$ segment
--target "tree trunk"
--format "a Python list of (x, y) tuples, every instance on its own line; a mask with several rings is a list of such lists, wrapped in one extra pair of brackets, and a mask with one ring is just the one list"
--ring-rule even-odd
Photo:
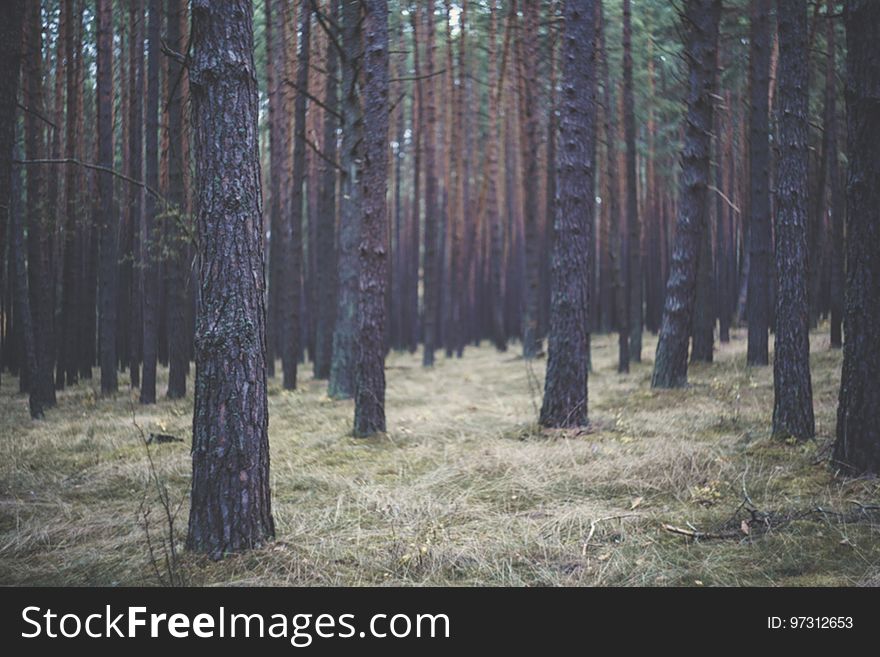
[(846, 93), (848, 162), (846, 249), (847, 261), (844, 321), (845, 339), (834, 458), (851, 475), (880, 474), (880, 388), (877, 384), (877, 373), (880, 369), (880, 207), (880, 128), (880, 103), (877, 98), (880, 82), (880, 4), (869, 0), (848, 0), (845, 11), (847, 43), (846, 68)]
[[(109, 172), (101, 171), (98, 175), (100, 253), (99, 290), (101, 391), (103, 395), (113, 394), (118, 390), (117, 373), (116, 341), (118, 268), (117, 263), (118, 220), (114, 211), (113, 178)], [(98, 19), (97, 38), (97, 105), (98, 165), (113, 169), (113, 12), (111, 0), (97, 0), (96, 10)]]
[(358, 247), (360, 237), (361, 205), (361, 183), (363, 120), (361, 112), (358, 72), (363, 45), (361, 26), (361, 3), (342, 0), (342, 93), (342, 133), (340, 163), (342, 169), (340, 189), (340, 232), (338, 246), (338, 274), (337, 303), (331, 369), (328, 390), (330, 396), (338, 400), (354, 396), (355, 386), (359, 262)]
[[(825, 128), (828, 138), (828, 169), (831, 215), (831, 239), (832, 245), (830, 287), (830, 341), (832, 348), (841, 348), (843, 343), (842, 322), (844, 299), (844, 245), (845, 199), (841, 189), (841, 175), (839, 170), (838, 137), (836, 40), (835, 21), (829, 16), (826, 21), (827, 42)], [(833, 0), (828, 0), (828, 14), (834, 13)]]
[(583, 64), (592, 58), (595, 35), (595, 9), (592, 1), (570, 2), (565, 2), (562, 59), (562, 94), (560, 104), (558, 163), (547, 163), (557, 167), (557, 200), (551, 282), (552, 288), (547, 370), (540, 424), (549, 427), (586, 426), (588, 419), (587, 404), (589, 309), (594, 197), (592, 157), (595, 115), (595, 69)]
[[(328, 161), (323, 161), (319, 195), (317, 235), (318, 261), (317, 301), (316, 352), (314, 366), (314, 376), (318, 379), (328, 379), (331, 371), (333, 340), (333, 330), (337, 299), (336, 288), (337, 262), (335, 245), (337, 208), (336, 194), (337, 184), (337, 171), (334, 164), (337, 158), (337, 138), (338, 118), (336, 114), (339, 105), (337, 80), (338, 68), (338, 54), (333, 39), (328, 39), (326, 54), (327, 76), (324, 103), (329, 110), (324, 111), (324, 153)], [(330, 0), (330, 15), (337, 24), (339, 19), (338, 0)]]
[[(160, 208), (156, 198), (148, 193), (145, 197), (144, 226), (142, 231), (143, 309), (143, 373), (141, 385), (140, 401), (143, 405), (156, 403), (156, 375), (158, 351), (159, 296), (158, 251), (159, 233), (156, 218)], [(146, 184), (155, 190), (159, 185), (158, 131), (160, 46), (159, 41), (161, 17), (161, 0), (149, 0), (147, 79), (145, 127), (145, 162)]]
[(809, 314), (807, 260), (808, 166), (808, 82), (807, 9), (806, 0), (778, 0), (779, 41), (780, 45), (779, 72), (779, 157), (777, 178), (776, 239), (776, 263), (777, 281), (774, 359), (774, 390), (773, 435), (804, 440), (813, 438), (815, 431), (809, 361)]
[(425, 81), (426, 132), (424, 136), (425, 166), (425, 221), (424, 244), (424, 306), (422, 322), (424, 329), (424, 343), (423, 366), (433, 366), (437, 340), (437, 323), (440, 288), (438, 253), (438, 200), (437, 177), (435, 164), (436, 118), (434, 63), (435, 34), (434, 27), (434, 0), (429, 0), (425, 13), (426, 31)]
[[(144, 79), (144, 0), (134, 0), (130, 9), (131, 42), (130, 47), (130, 72), (131, 80), (129, 125), (130, 177), (135, 180), (143, 180), (143, 101)], [(143, 329), (142, 301), (143, 295), (143, 269), (136, 265), (142, 261), (144, 215), (143, 211), (144, 191), (142, 187), (135, 185), (129, 185), (129, 192), (132, 238), (131, 261), (134, 265), (131, 292), (131, 315), (129, 336), (131, 388), (140, 387), (140, 362), (142, 357)]]
[(258, 99), (254, 52), (252, 4), (246, 0), (234, 0), (218, 3), (207, 0), (192, 0), (192, 59), (190, 67), (197, 188), (198, 277), (200, 300), (197, 324), (195, 402), (193, 420), (193, 477), (187, 548), (215, 558), (259, 546), (275, 536), (270, 496), (264, 288), (264, 267), (260, 173), (258, 155)]
[(365, 135), (363, 189), (363, 209), (361, 222), (358, 333), (358, 351), (356, 385), (354, 432), (359, 437), (385, 431), (386, 425), (384, 404), (385, 396), (384, 356), (385, 352), (385, 293), (388, 246), (387, 239), (386, 193), (387, 189), (388, 87), (388, 0), (366, 0), (364, 26), (364, 115)]
[(630, 332), (629, 349), (629, 359), (634, 362), (641, 362), (642, 325), (643, 321), (643, 296), (641, 250), (641, 230), (638, 206), (636, 163), (636, 139), (633, 80), (631, 9), (631, 0), (623, 0), (623, 48), (624, 52), (623, 67), (623, 81), (624, 125), (626, 150), (627, 227), (628, 231), (627, 262), (627, 283), (628, 327)]
[[(186, 324), (186, 259), (188, 248), (185, 226), (189, 221), (186, 211), (186, 191), (185, 187), (183, 89), (185, 70), (177, 60), (169, 59), (167, 84), (169, 93), (167, 105), (169, 127), (168, 174), (168, 196), (171, 206), (171, 215), (166, 224), (166, 235), (169, 251), (165, 264), (166, 278), (166, 296), (169, 372), (167, 395), (169, 399), (183, 398), (186, 393), (186, 380), (189, 364), (188, 338)], [(183, 40), (181, 26), (181, 12), (186, 12), (186, 0), (168, 0), (167, 11), (168, 46), (178, 53), (186, 51), (186, 44)]]
[(749, 67), (751, 83), (750, 93), (749, 146), (749, 188), (750, 192), (748, 293), (747, 300), (748, 334), (747, 365), (765, 365), (769, 364), (768, 347), (768, 335), (770, 316), (770, 260), (772, 248), (769, 184), (770, 150), (769, 145), (769, 108), (768, 101), (772, 39), (770, 14), (771, 0), (752, 0)]
[(699, 253), (703, 233), (707, 227), (708, 196), (716, 52), (721, 8), (721, 0), (688, 0), (685, 6), (685, 55), (689, 65), (689, 77), (680, 191), (676, 234), (663, 317), (658, 343), (651, 387), (660, 388), (684, 387), (687, 383), (688, 339), (692, 321)]

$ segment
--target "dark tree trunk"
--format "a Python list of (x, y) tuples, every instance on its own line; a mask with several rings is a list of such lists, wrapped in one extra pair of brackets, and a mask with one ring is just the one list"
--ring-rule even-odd
[(3, 290), (3, 256), (6, 252), (6, 241), (10, 211), (13, 147), (15, 139), (16, 105), (21, 67), (21, 38), (26, 6), (24, 0), (11, 0), (2, 4), (0, 11), (0, 290)]
[[(333, 40), (327, 39), (326, 64), (327, 76), (324, 101), (325, 106), (333, 111), (324, 111), (324, 136), (323, 143), (324, 153), (328, 161), (323, 161), (319, 193), (317, 225), (317, 307), (316, 343), (314, 375), (318, 379), (329, 379), (332, 361), (333, 333), (337, 299), (336, 290), (337, 262), (335, 245), (337, 208), (336, 194), (337, 184), (337, 170), (333, 164), (337, 158), (337, 139), (338, 117), (334, 113), (338, 107), (338, 54)], [(332, 19), (339, 23), (338, 0), (330, 0)]]
[(643, 296), (641, 250), (641, 230), (638, 206), (636, 163), (636, 137), (633, 82), (631, 8), (631, 0), (623, 0), (623, 48), (624, 52), (623, 69), (624, 128), (626, 145), (626, 188), (627, 228), (628, 232), (627, 247), (627, 295), (629, 339), (629, 359), (634, 362), (641, 362), (642, 325), (643, 321)]
[(562, 57), (562, 93), (560, 102), (559, 149), (556, 163), (547, 163), (557, 167), (557, 195), (551, 282), (552, 288), (547, 370), (540, 424), (549, 427), (585, 426), (588, 420), (587, 405), (590, 269), (592, 265), (593, 198), (593, 163), (595, 108), (595, 68), (584, 64), (593, 58), (595, 35), (595, 7), (591, 0), (565, 3)]
[(387, 219), (386, 212), (388, 129), (388, 89), (389, 85), (388, 62), (388, 0), (366, 0), (364, 26), (364, 88), (363, 100), (365, 132), (363, 191), (363, 209), (361, 222), (358, 331), (358, 353), (356, 383), (354, 433), (359, 437), (385, 431), (385, 384), (384, 365), (385, 343), (385, 287), (387, 280)]
[(230, 0), (220, 3), (207, 0), (192, 0), (192, 57), (190, 75), (196, 165), (199, 308), (197, 320), (195, 402), (193, 420), (193, 477), (187, 548), (215, 558), (259, 546), (275, 536), (270, 497), (264, 282), (264, 267), (260, 173), (258, 154), (258, 99), (254, 51), (252, 3), (247, 0)]
[[(186, 393), (186, 379), (189, 367), (188, 333), (186, 323), (187, 296), (186, 291), (186, 269), (188, 247), (185, 226), (188, 221), (186, 205), (184, 150), (184, 121), (183, 90), (185, 70), (177, 60), (172, 58), (168, 62), (168, 130), (169, 134), (168, 165), (168, 198), (171, 204), (171, 218), (166, 224), (166, 235), (169, 251), (165, 264), (166, 300), (169, 372), (167, 395), (169, 399), (183, 398)], [(167, 26), (169, 47), (179, 53), (186, 50), (181, 28), (181, 13), (186, 11), (186, 2), (182, 0), (167, 0)]]
[(847, 261), (844, 321), (845, 339), (834, 458), (850, 475), (880, 474), (880, 388), (877, 384), (877, 373), (880, 369), (880, 233), (880, 137), (880, 67), (880, 3), (869, 0), (848, 0), (845, 11), (847, 42), (846, 69), (846, 89), (848, 166), (846, 248)]
[(707, 206), (706, 211), (707, 221), (700, 241), (697, 271), (697, 285), (695, 295), (692, 337), (691, 362), (713, 362), (715, 310), (717, 299), (714, 292), (711, 224), (712, 210)]
[(809, 318), (807, 262), (808, 162), (808, 87), (807, 0), (778, 0), (779, 58), (779, 157), (776, 187), (776, 271), (777, 285), (775, 318), (773, 435), (804, 440), (812, 438), (815, 432), (809, 359)]
[(539, 5), (539, 0), (524, 0), (523, 17), (520, 26), (519, 43), (521, 136), (521, 148), (523, 160), (521, 183), (524, 194), (525, 277), (522, 327), (523, 356), (528, 359), (536, 357), (541, 350), (541, 337), (539, 333), (540, 289), (540, 232), (538, 212), (538, 80), (537, 76)]
[[(129, 129), (130, 177), (135, 180), (143, 180), (143, 100), (144, 78), (144, 0), (133, 0), (130, 10), (131, 43), (130, 48), (130, 73), (131, 79)], [(130, 366), (130, 381), (133, 388), (140, 387), (140, 364), (142, 356), (143, 328), (142, 300), (143, 296), (143, 268), (137, 265), (142, 262), (144, 216), (143, 211), (144, 191), (139, 185), (129, 185), (129, 205), (131, 216), (131, 236), (132, 242), (131, 257), (133, 276), (131, 283), (131, 316), (129, 332)]]
[[(31, 313), (27, 269), (25, 259), (26, 250), (25, 246), (23, 212), (21, 201), (21, 169), (11, 172), (8, 178), (9, 186), (6, 193), (10, 195), (11, 204), (4, 209), (10, 219), (8, 226), (10, 233), (10, 250), (9, 254), (14, 288), (15, 322), (21, 333), (23, 350), (19, 383), (35, 381), (38, 376), (38, 365), (34, 326)], [(33, 384), (27, 386), (29, 397), (29, 410), (32, 419), (39, 419), (43, 417), (43, 406), (40, 395)], [(3, 159), (11, 162), (13, 152), (10, 147), (10, 152), (1, 154)], [(12, 125), (13, 133), (10, 146), (14, 143), (14, 132), (15, 122), (13, 117)], [(15, 41), (21, 44), (20, 34), (16, 34)], [(17, 98), (17, 93), (13, 92), (13, 99)]]
[(487, 161), (488, 165), (487, 198), (487, 218), (491, 235), (491, 295), (490, 293), (492, 318), (491, 322), (493, 341), (499, 351), (507, 351), (507, 339), (504, 322), (504, 289), (503, 285), (504, 251), (504, 242), (503, 227), (498, 198), (499, 158), (498, 154), (500, 137), (498, 130), (500, 95), (503, 88), (503, 74), (497, 70), (497, 11), (496, 0), (490, 0), (489, 58), (489, 73), (490, 77), (489, 98), (489, 115), (490, 125)]
[(302, 300), (303, 254), (303, 205), (306, 168), (306, 116), (310, 46), (311, 0), (302, 0), (300, 10), (300, 28), (301, 48), (298, 60), (294, 114), (295, 133), (289, 215), (286, 219), (289, 223), (285, 228), (290, 236), (289, 245), (291, 251), (284, 256), (283, 312), (282, 329), (283, 388), (295, 390), (297, 382), (297, 369), (303, 341), (301, 305)]
[(421, 234), (420, 228), (422, 200), (422, 148), (425, 126), (423, 81), (419, 79), (422, 75), (419, 32), (421, 21), (421, 15), (418, 2), (412, 6), (410, 15), (413, 39), (413, 67), (415, 76), (411, 117), (413, 156), (413, 188), (410, 227), (408, 237), (408, 252), (406, 292), (406, 305), (405, 320), (406, 328), (405, 343), (411, 354), (417, 352), (419, 337), (419, 273)]
[[(160, 210), (157, 200), (151, 193), (145, 196), (144, 225), (142, 233), (143, 309), (143, 372), (140, 395), (140, 403), (151, 404), (156, 402), (156, 375), (158, 351), (158, 336), (159, 314), (158, 232), (156, 217)], [(159, 157), (158, 130), (160, 46), (161, 0), (149, 0), (147, 80), (145, 127), (145, 162), (146, 184), (155, 190), (159, 185)]]
[(267, 314), (267, 373), (269, 377), (275, 377), (275, 361), (279, 339), (280, 319), (279, 302), (283, 276), (281, 265), (282, 244), (281, 210), (282, 142), (279, 127), (282, 123), (278, 117), (282, 112), (281, 104), (283, 79), (285, 75), (283, 63), (278, 63), (283, 54), (282, 50), (283, 16), (276, 16), (276, 0), (265, 0), (265, 33), (266, 50), (269, 140), (269, 244)]
[(768, 347), (768, 334), (770, 319), (770, 260), (772, 252), (769, 183), (770, 151), (769, 146), (769, 79), (772, 42), (772, 23), (770, 17), (771, 0), (752, 0), (749, 67), (750, 73), (749, 163), (749, 256), (747, 306), (748, 330), (747, 365), (765, 365), (769, 364)]
[(693, 313), (699, 254), (703, 232), (707, 229), (708, 195), (714, 93), (715, 67), (721, 4), (720, 0), (688, 0), (685, 5), (684, 26), (685, 34), (685, 56), (689, 64), (689, 79), (682, 160), (681, 182), (675, 243), (667, 286), (667, 292), (651, 387), (660, 388), (682, 387), (687, 384), (688, 341)]
[(358, 73), (363, 44), (361, 25), (361, 3), (343, 1), (342, 18), (342, 102), (342, 120), (340, 202), (340, 232), (338, 244), (338, 273), (337, 302), (331, 368), (328, 390), (330, 396), (338, 400), (354, 396), (355, 386), (359, 262), (358, 247), (360, 237), (361, 205), (361, 183), (363, 120), (361, 114)]
[[(101, 171), (98, 176), (100, 255), (99, 287), (100, 317), (100, 346), (101, 390), (104, 395), (115, 393), (118, 388), (116, 346), (118, 259), (117, 260), (118, 223), (113, 203), (113, 177), (109, 172)], [(113, 12), (111, 0), (97, 0), (97, 105), (98, 164), (109, 169), (113, 167)]]
[[(45, 168), (40, 165), (31, 165), (27, 173), (27, 228), (28, 274), (31, 322), (37, 367), (35, 377), (29, 379), (29, 392), (38, 397), (42, 408), (55, 406), (54, 365), (55, 342), (53, 337), (54, 299), (52, 263), (52, 240), (55, 219), (48, 214), (46, 204), (46, 183)], [(42, 19), (39, 3), (28, 3), (26, 33), (24, 99), (28, 110), (25, 114), (25, 155), (28, 160), (36, 160), (45, 156), (44, 122), (38, 115), (44, 113), (42, 69)]]
[[(841, 176), (839, 168), (838, 141), (836, 38), (835, 21), (829, 17), (826, 22), (827, 43), (825, 129), (828, 139), (828, 169), (831, 215), (831, 240), (832, 244), (830, 286), (830, 340), (832, 348), (841, 348), (843, 343), (842, 324), (844, 297), (844, 245), (845, 199), (841, 189)], [(833, 0), (828, 1), (829, 14), (834, 13)]]
[(434, 68), (434, 51), (435, 41), (434, 18), (434, 0), (429, 0), (425, 13), (426, 23), (425, 103), (426, 109), (426, 133), (424, 137), (425, 167), (425, 221), (424, 244), (424, 306), (422, 322), (424, 329), (424, 343), (423, 366), (433, 366), (437, 340), (437, 320), (439, 311), (440, 291), (440, 277), (438, 253), (438, 183), (435, 163), (436, 115)]
[[(81, 231), (78, 219), (80, 211), (80, 183), (82, 179), (78, 167), (67, 166), (64, 173), (65, 179), (66, 216), (64, 222), (64, 238), (62, 256), (62, 286), (61, 345), (56, 382), (58, 388), (65, 381), (68, 386), (77, 383), (79, 373), (78, 356), (81, 350), (79, 316), (82, 311), (83, 293), (80, 275)], [(79, 80), (82, 59), (81, 28), (82, 21), (77, 10), (80, 5), (74, 0), (64, 4), (65, 20), (67, 31), (65, 38), (66, 80), (66, 105), (65, 150), (66, 157), (76, 159), (79, 155), (79, 139), (78, 128), (82, 89)], [(74, 19), (78, 25), (74, 29)]]

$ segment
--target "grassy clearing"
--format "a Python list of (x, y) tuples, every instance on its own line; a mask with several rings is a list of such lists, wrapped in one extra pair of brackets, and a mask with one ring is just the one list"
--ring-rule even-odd
[[(648, 387), (655, 341), (647, 338), (644, 361), (625, 376), (616, 375), (614, 337), (593, 338), (594, 373), (590, 377), (591, 430), (580, 433), (541, 432), (535, 425), (537, 406), (526, 363), (511, 352), (500, 354), (490, 347), (469, 348), (462, 360), (440, 358), (434, 370), (422, 370), (418, 356), (395, 354), (388, 358), (388, 435), (368, 441), (349, 437), (354, 405), (329, 400), (322, 382), (308, 380), (292, 394), (272, 380), (269, 391), (273, 500), (278, 539), (266, 548), (215, 563), (183, 553), (178, 567), (187, 583), (271, 585), (842, 585), (880, 582), (880, 515), (858, 517), (853, 500), (876, 505), (880, 499), (878, 482), (837, 479), (822, 458), (833, 435), (841, 355), (829, 349), (826, 332), (813, 335), (813, 380), (819, 439), (805, 446), (769, 440), (773, 371), (744, 367), (745, 334), (716, 350), (716, 364), (692, 366), (688, 390), (655, 392)], [(187, 441), (150, 447), (157, 472), (178, 512), (176, 539), (182, 545), (188, 511), (191, 398), (144, 408), (128, 392), (111, 399), (99, 399), (95, 381), (64, 391), (44, 422), (31, 422), (15, 379), (5, 376), (0, 389), (0, 584), (151, 585), (158, 581), (147, 547), (143, 511), (157, 553), (165, 527), (139, 429), (180, 435)], [(761, 536), (695, 542), (662, 530), (663, 523), (709, 531), (742, 526), (744, 489), (758, 510), (789, 520)], [(537, 361), (532, 370), (542, 384), (544, 361)], [(793, 515), (819, 506), (824, 512)]]

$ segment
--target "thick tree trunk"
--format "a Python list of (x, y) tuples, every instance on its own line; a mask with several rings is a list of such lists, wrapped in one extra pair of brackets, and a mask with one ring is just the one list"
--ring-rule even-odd
[(3, 289), (3, 255), (6, 251), (6, 241), (10, 209), (13, 144), (15, 140), (16, 103), (21, 69), (21, 38), (26, 6), (24, 0), (11, 0), (2, 4), (0, 11), (0, 289)]
[(386, 203), (387, 182), (389, 57), (387, 0), (365, 0), (364, 38), (364, 90), (363, 99), (365, 134), (363, 189), (363, 209), (361, 222), (358, 330), (358, 351), (356, 385), (354, 431), (358, 437), (386, 431), (384, 365), (385, 343), (385, 287), (387, 280), (388, 253)]
[(768, 334), (770, 319), (770, 289), (771, 281), (770, 260), (772, 252), (769, 182), (770, 160), (769, 135), (769, 79), (772, 42), (772, 23), (770, 17), (771, 0), (752, 0), (749, 67), (751, 83), (750, 91), (749, 146), (749, 194), (750, 192), (748, 292), (747, 301), (748, 333), (747, 365), (765, 365), (769, 364), (768, 345)]
[(274, 536), (274, 522), (271, 514), (266, 376), (265, 294), (260, 175), (258, 155), (258, 99), (254, 52), (252, 3), (247, 0), (231, 0), (219, 3), (208, 0), (192, 0), (192, 60), (190, 68), (197, 188), (198, 277), (200, 300), (197, 324), (195, 402), (193, 420), (193, 477), (187, 548), (215, 558), (259, 546)]
[(557, 167), (557, 198), (551, 284), (552, 288), (547, 370), (540, 424), (549, 427), (585, 426), (588, 420), (587, 395), (590, 279), (589, 271), (592, 266), (592, 241), (594, 194), (593, 163), (595, 108), (595, 67), (583, 65), (592, 59), (595, 36), (595, 9), (592, 0), (570, 1), (565, 3), (562, 57), (562, 93), (560, 105), (558, 162), (549, 164)]
[(652, 388), (681, 387), (687, 385), (688, 339), (692, 322), (699, 253), (703, 232), (707, 229), (708, 199), (715, 68), (721, 0), (687, 0), (685, 7), (685, 55), (689, 65), (689, 79), (682, 159), (681, 183), (675, 244), (667, 287), (667, 293), (655, 360)]
[(338, 244), (338, 273), (337, 304), (333, 342), (333, 350), (328, 392), (331, 397), (338, 399), (350, 398), (354, 395), (355, 387), (359, 263), (358, 248), (360, 237), (361, 205), (361, 184), (363, 120), (361, 110), (358, 73), (363, 45), (361, 26), (362, 14), (360, 1), (342, 0), (342, 90), (342, 133), (340, 163), (342, 168), (340, 186), (340, 232)]
[[(103, 171), (98, 173), (100, 256), (100, 269), (99, 273), (101, 390), (103, 395), (114, 394), (118, 390), (116, 344), (118, 269), (117, 265), (118, 219), (114, 210), (113, 187), (113, 177), (109, 172)], [(98, 0), (96, 9), (98, 21), (97, 36), (97, 101), (98, 165), (113, 169), (113, 12), (111, 0)]]
[[(314, 375), (318, 379), (328, 379), (331, 371), (333, 340), (333, 331), (337, 302), (336, 285), (337, 281), (336, 234), (337, 202), (336, 198), (337, 180), (337, 170), (334, 164), (337, 158), (337, 139), (338, 116), (333, 113), (338, 111), (338, 55), (334, 41), (328, 38), (326, 54), (327, 77), (323, 104), (332, 111), (324, 110), (323, 142), (324, 154), (329, 162), (323, 160), (319, 194), (317, 225), (317, 268), (318, 272), (316, 343)], [(330, 0), (331, 17), (338, 23), (338, 0)]]
[(880, 70), (880, 3), (869, 0), (848, 0), (845, 11), (847, 42), (846, 69), (847, 146), (849, 159), (847, 193), (846, 289), (844, 315), (845, 339), (834, 458), (850, 475), (880, 474), (880, 388), (877, 384), (877, 373), (880, 369), (880, 187), (876, 184), (880, 177)]
[[(143, 308), (143, 373), (141, 385), (140, 400), (142, 404), (156, 403), (156, 375), (158, 351), (159, 297), (158, 248), (158, 230), (156, 218), (160, 210), (157, 200), (151, 193), (145, 196), (144, 223), (142, 232)], [(159, 41), (161, 18), (161, 0), (149, 0), (147, 80), (145, 127), (145, 162), (146, 184), (155, 190), (159, 185), (159, 175), (158, 130), (160, 46)]]
[(778, 0), (779, 41), (780, 45), (779, 72), (779, 157), (776, 187), (776, 267), (777, 281), (774, 359), (774, 390), (773, 435), (804, 440), (812, 438), (815, 432), (809, 359), (809, 318), (807, 262), (808, 164), (808, 103), (807, 10), (806, 0)]
[[(27, 172), (27, 229), (28, 274), (31, 322), (37, 364), (36, 377), (29, 379), (29, 392), (37, 396), (43, 408), (55, 406), (54, 365), (55, 343), (53, 338), (54, 306), (52, 243), (55, 217), (49, 215), (46, 203), (46, 169), (40, 165), (31, 165)], [(24, 115), (25, 141), (25, 155), (28, 160), (36, 160), (45, 156), (45, 134), (43, 121), (38, 115), (44, 113), (42, 69), (42, 19), (39, 3), (29, 3), (27, 10), (24, 93), (24, 100), (28, 110)]]

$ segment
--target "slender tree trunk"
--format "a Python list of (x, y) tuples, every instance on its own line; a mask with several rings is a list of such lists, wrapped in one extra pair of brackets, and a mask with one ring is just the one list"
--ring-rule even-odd
[[(100, 344), (101, 390), (104, 395), (115, 393), (118, 389), (116, 343), (118, 269), (117, 264), (118, 219), (114, 211), (113, 180), (111, 173), (102, 171), (98, 173), (100, 254)], [(98, 165), (109, 168), (113, 167), (113, 12), (111, 0), (97, 0), (96, 10), (98, 20), (97, 89)]]
[(406, 343), (411, 354), (417, 352), (419, 337), (419, 272), (421, 237), (420, 225), (422, 213), (422, 150), (425, 137), (424, 96), (424, 84), (422, 80), (420, 28), (421, 20), (420, 2), (412, 4), (410, 15), (413, 39), (413, 58), (414, 72), (412, 114), (411, 118), (413, 153), (413, 189), (408, 251), (409, 257), (407, 274), (406, 299), (407, 308), (406, 317), (407, 328)]
[(877, 373), (880, 369), (880, 207), (880, 131), (880, 105), (877, 100), (880, 82), (880, 4), (869, 0), (849, 0), (846, 5), (845, 20), (847, 40), (846, 71), (846, 96), (848, 164), (846, 246), (847, 263), (844, 320), (845, 339), (834, 454), (834, 458), (850, 475), (880, 474), (880, 388), (877, 384)]
[(676, 234), (663, 317), (658, 343), (652, 382), (654, 388), (682, 387), (687, 384), (688, 339), (692, 321), (700, 245), (707, 224), (709, 179), (715, 67), (721, 4), (720, 0), (688, 0), (684, 8), (685, 56), (689, 64), (689, 79), (678, 213)]
[[(322, 164), (317, 222), (318, 272), (316, 346), (314, 376), (318, 379), (328, 379), (331, 371), (333, 340), (333, 330), (336, 308), (337, 261), (335, 248), (337, 207), (336, 195), (337, 181), (337, 171), (333, 164), (337, 158), (337, 136), (338, 118), (335, 113), (338, 107), (338, 54), (333, 40), (328, 38), (326, 56), (327, 79), (325, 90), (324, 104), (333, 111), (324, 111), (324, 153), (327, 159)], [(330, 15), (337, 24), (339, 19), (338, 0), (330, 0)]]
[[(183, 86), (186, 73), (181, 64), (174, 59), (168, 61), (168, 120), (169, 124), (168, 177), (169, 182), (168, 193), (172, 215), (166, 224), (169, 253), (165, 262), (166, 280), (166, 301), (169, 368), (169, 379), (167, 393), (169, 399), (183, 398), (186, 393), (186, 379), (189, 363), (187, 344), (188, 340), (186, 326), (186, 257), (188, 249), (185, 226), (189, 219), (186, 213), (186, 200), (184, 156), (184, 129)], [(186, 51), (186, 45), (183, 41), (181, 27), (181, 12), (186, 12), (186, 0), (167, 0), (167, 26), (169, 47), (177, 52)]]
[(642, 325), (643, 321), (643, 296), (641, 250), (641, 230), (638, 203), (636, 163), (636, 139), (633, 80), (631, 9), (631, 0), (623, 0), (623, 48), (624, 52), (623, 75), (624, 125), (626, 147), (626, 172), (628, 244), (627, 249), (627, 296), (630, 338), (629, 343), (629, 359), (634, 362), (641, 362)]
[[(143, 405), (156, 403), (156, 374), (158, 351), (159, 296), (158, 249), (159, 234), (156, 218), (160, 210), (157, 200), (151, 193), (145, 196), (144, 225), (142, 232), (143, 306), (143, 373), (141, 385), (140, 401)], [(146, 184), (156, 190), (159, 185), (158, 131), (159, 127), (159, 41), (161, 17), (161, 0), (149, 0), (147, 79), (145, 128), (145, 162)]]
[[(133, 180), (143, 180), (143, 101), (144, 79), (144, 0), (133, 0), (130, 10), (131, 44), (130, 51), (131, 99), (129, 119), (130, 156), (131, 160), (130, 173)], [(131, 297), (132, 301), (131, 322), (129, 335), (131, 387), (140, 387), (140, 364), (142, 356), (143, 332), (143, 314), (142, 309), (144, 269), (138, 265), (143, 260), (144, 192), (141, 186), (129, 185), (129, 198), (132, 226), (132, 260), (134, 264)]]
[(841, 187), (841, 175), (839, 170), (838, 137), (836, 38), (835, 22), (830, 16), (834, 11), (834, 0), (828, 0), (828, 17), (826, 21), (826, 36), (827, 36), (825, 129), (828, 137), (828, 170), (831, 216), (831, 240), (832, 244), (830, 286), (830, 340), (832, 348), (841, 348), (843, 343), (842, 324), (844, 301), (844, 281), (845, 277), (844, 264), (844, 247), (845, 199)]
[(552, 289), (547, 371), (540, 423), (548, 427), (586, 426), (588, 419), (587, 405), (589, 306), (594, 195), (592, 157), (595, 115), (595, 68), (583, 65), (592, 58), (595, 35), (595, 9), (591, 0), (565, 3), (562, 57), (562, 93), (560, 106), (558, 162), (548, 164), (558, 167), (558, 200), (555, 219), (555, 235), (552, 265)]
[(809, 314), (807, 260), (808, 166), (808, 109), (807, 0), (778, 0), (779, 40), (780, 44), (779, 77), (780, 120), (779, 125), (779, 158), (777, 178), (776, 251), (777, 290), (775, 319), (773, 435), (804, 440), (813, 438), (815, 432), (809, 359)]
[(388, 249), (386, 215), (389, 85), (388, 62), (388, 0), (365, 0), (364, 38), (364, 113), (365, 135), (363, 189), (363, 209), (361, 222), (358, 333), (358, 351), (355, 404), (354, 432), (358, 437), (386, 431), (384, 365), (385, 343), (385, 292)]
[(247, 0), (230, 0), (220, 3), (207, 0), (193, 0), (191, 82), (197, 189), (200, 303), (197, 324), (195, 402), (193, 420), (193, 477), (187, 548), (215, 558), (259, 546), (275, 536), (270, 497), (264, 284), (264, 266), (260, 175), (258, 155), (258, 98), (254, 60), (252, 3)]
[(424, 245), (424, 306), (422, 322), (424, 327), (424, 345), (423, 366), (433, 366), (437, 340), (437, 321), (440, 289), (438, 253), (438, 197), (435, 148), (437, 131), (436, 118), (434, 67), (435, 32), (434, 27), (434, 0), (429, 0), (425, 15), (426, 26), (425, 77), (426, 133), (424, 137), (425, 163), (425, 222)]
[(765, 365), (769, 364), (768, 345), (768, 335), (770, 316), (770, 259), (772, 252), (769, 183), (770, 151), (769, 146), (769, 113), (768, 94), (772, 39), (770, 14), (771, 0), (752, 0), (749, 67), (751, 83), (750, 93), (749, 146), (749, 159), (750, 193), (748, 294), (747, 298), (748, 336), (747, 363), (751, 365)]

